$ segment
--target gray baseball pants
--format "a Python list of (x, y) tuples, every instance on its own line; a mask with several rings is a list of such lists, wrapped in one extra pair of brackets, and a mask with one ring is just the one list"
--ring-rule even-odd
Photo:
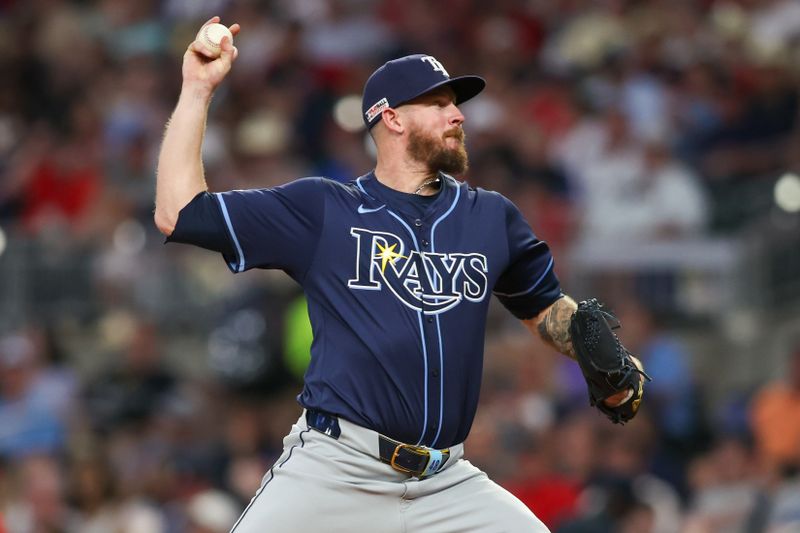
[(337, 440), (307, 426), (305, 412), (285, 438), (283, 453), (263, 479), (262, 485), (232, 529), (230, 533), (399, 533), (414, 532), (437, 533), (508, 533), (549, 532), (546, 526), (522, 503), (507, 491), (489, 479), (486, 474), (463, 459), (463, 444), (451, 448), (451, 456), (441, 471), (429, 477), (418, 479), (396, 471), (378, 458), (378, 433), (340, 419), (341, 434)]

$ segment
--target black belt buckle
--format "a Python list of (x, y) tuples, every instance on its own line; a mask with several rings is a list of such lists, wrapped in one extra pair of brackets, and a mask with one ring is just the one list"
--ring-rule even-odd
[(381, 435), (379, 439), (381, 460), (387, 463), (395, 470), (405, 474), (421, 478), (430, 476), (441, 470), (449, 458), (450, 454), (450, 449), (436, 450), (427, 447), (402, 443)]
[[(402, 443), (399, 443), (396, 447), (389, 462), (390, 466), (396, 470), (407, 474), (420, 475), (426, 470), (430, 460), (430, 452), (426, 448)], [(421, 468), (415, 469), (398, 464), (397, 461), (402, 450), (405, 450), (413, 455), (416, 455), (424, 459), (424, 464)]]

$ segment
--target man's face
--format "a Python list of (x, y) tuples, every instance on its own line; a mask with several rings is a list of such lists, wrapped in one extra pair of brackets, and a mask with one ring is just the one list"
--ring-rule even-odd
[(468, 157), (464, 142), (465, 136), (462, 127), (464, 117), (455, 105), (455, 95), (450, 87), (442, 87), (417, 98), (408, 103), (409, 119), (409, 140), (407, 150), (411, 158), (427, 165), (431, 173), (440, 171), (450, 174), (463, 174), (468, 169)]

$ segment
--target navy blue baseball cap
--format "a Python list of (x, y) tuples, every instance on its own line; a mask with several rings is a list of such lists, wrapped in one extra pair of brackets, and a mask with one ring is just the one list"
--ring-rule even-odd
[(456, 96), (455, 105), (463, 103), (480, 93), (487, 83), (480, 76), (468, 75), (451, 78), (441, 63), (431, 55), (415, 54), (389, 61), (379, 68), (370, 76), (365, 85), (362, 100), (363, 119), (369, 130), (379, 121), (383, 111), (388, 108), (394, 108), (438, 87), (446, 85), (452, 88)]

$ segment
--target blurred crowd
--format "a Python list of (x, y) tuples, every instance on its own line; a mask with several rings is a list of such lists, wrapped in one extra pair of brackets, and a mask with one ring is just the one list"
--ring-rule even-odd
[[(800, 170), (799, 86), (800, 82), (800, 2), (793, 0), (227, 0), (0, 0), (0, 398), (0, 532), (227, 532), (280, 452), (282, 437), (301, 411), (296, 402), (309, 343), (300, 290), (280, 274), (257, 272), (233, 277), (213, 254), (176, 245), (164, 246), (152, 223), (155, 163), (162, 132), (180, 90), (182, 54), (202, 23), (214, 14), (242, 25), (238, 61), (212, 102), (202, 154), (210, 190), (267, 187), (312, 174), (348, 181), (373, 166), (373, 148), (360, 122), (360, 93), (367, 76), (387, 59), (421, 51), (436, 56), (452, 75), (475, 72), (488, 80), (486, 92), (463, 106), (470, 162), (467, 182), (509, 195), (555, 252), (558, 274), (569, 279), (568, 252), (587, 244), (628, 245), (739, 234), (773, 213), (772, 187), (779, 176)], [(545, 349), (499, 308), (491, 311), (481, 407), (466, 446), (468, 458), (521, 498), (556, 532), (779, 532), (800, 530), (800, 337), (784, 348), (781, 365), (711, 406), (703, 391), (717, 376), (697, 373), (696, 355), (633, 285), (609, 302), (624, 326), (619, 335), (653, 375), (640, 416), (625, 427), (613, 426), (590, 409), (577, 365)]]

